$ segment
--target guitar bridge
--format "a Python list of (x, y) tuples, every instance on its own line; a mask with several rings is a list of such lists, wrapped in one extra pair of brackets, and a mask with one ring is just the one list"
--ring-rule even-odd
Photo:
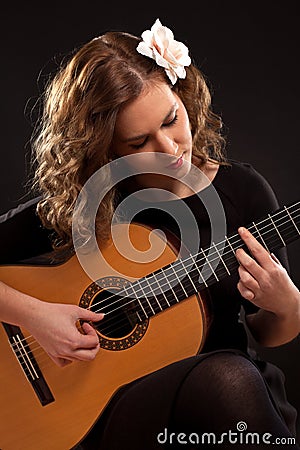
[(11, 348), (19, 363), (29, 383), (30, 383), (42, 406), (45, 406), (55, 400), (46, 381), (28, 344), (20, 328), (6, 323), (2, 323), (9, 340)]

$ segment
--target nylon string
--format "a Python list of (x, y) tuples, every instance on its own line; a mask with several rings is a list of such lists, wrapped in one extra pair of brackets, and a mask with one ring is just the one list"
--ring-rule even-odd
[[(117, 304), (124, 300), (121, 298), (111, 303), (110, 306), (116, 305), (116, 306), (116, 308), (106, 313), (104, 317), (105, 323), (105, 327), (100, 332), (104, 334), (109, 329), (112, 321), (114, 325), (119, 325), (119, 327), (114, 327), (114, 331), (118, 331), (122, 328), (122, 324), (126, 323), (126, 319), (116, 320), (117, 317), (110, 318), (109, 315), (116, 312), (133, 303), (137, 303), (137, 298), (130, 300), (126, 303), (122, 303), (119, 307)], [(37, 356), (37, 350), (42, 350), (47, 358), (49, 358), (49, 356), (32, 335), (20, 340), (18, 343), (11, 343), (12, 348), (18, 347), (24, 342), (27, 356), (28, 354), (35, 352)], [(171, 264), (175, 269), (180, 263), (183, 267), (176, 271), (185, 271), (196, 265), (193, 259), (197, 259), (200, 254), (200, 252), (186, 258), (183, 260), (177, 260)], [(236, 233), (228, 238), (230, 241), (235, 240), (231, 243), (232, 247), (236, 246), (235, 251), (243, 246), (244, 244), (238, 233)], [(157, 281), (149, 283), (150, 274), (149, 273), (147, 281), (150, 288), (155, 285), (163, 288), (169, 286), (168, 280), (171, 282), (176, 279), (176, 272), (174, 272), (172, 274), (174, 277), (171, 281), (171, 276), (168, 276), (165, 283), (157, 284)], [(275, 225), (280, 226), (282, 231), (286, 230), (281, 227), (291, 223), (291, 219), (289, 219), (280, 223), (283, 219), (278, 218), (274, 220), (275, 216), (285, 212), (282, 210), (272, 216)], [(229, 270), (236, 266), (236, 258), (234, 253), (230, 250), (222, 254), (222, 258), (227, 255), (231, 254), (231, 260), (226, 265)], [(270, 226), (269, 218), (266, 218), (257, 224), (258, 226), (265, 222), (269, 222), (259, 230), (265, 237), (270, 233), (274, 233), (274, 227), (270, 230), (263, 232), (263, 230)], [(86, 308), (88, 309), (95, 308), (95, 306), (99, 306), (103, 303), (108, 301), (116, 296), (114, 294)], [(246, 228), (254, 235), (259, 234), (256, 230), (256, 225), (251, 225)], [(216, 251), (211, 253), (217, 257), (213, 259), (210, 258), (210, 262), (220, 259), (219, 253)], [(201, 257), (197, 262), (198, 266), (206, 262), (206, 257)], [(134, 294), (142, 293), (143, 298), (145, 296), (142, 288), (134, 290)], [(227, 239), (223, 240), (215, 245), (225, 244), (226, 246)], [(117, 295), (128, 294), (123, 290), (117, 292)], [(184, 261), (192, 261), (190, 265), (185, 265)], [(154, 292), (149, 293), (149, 297), (155, 297)], [(294, 219), (298, 218), (300, 214), (298, 214), (293, 216)], [(169, 268), (165, 269), (161, 267), (160, 271), (169, 270)], [(299, 202), (289, 207), (290, 208), (295, 207)], [(299, 212), (300, 208), (297, 208), (294, 212)], [(205, 250), (208, 251), (213, 248), (213, 246)], [(97, 310), (94, 312), (101, 312), (101, 308)], [(27, 350), (27, 346), (32, 346), (28, 351)], [(235, 245), (238, 243), (242, 245), (237, 246)], [(22, 353), (22, 350), (16, 350), (21, 353)], [(187, 278), (187, 274), (182, 278)], [(33, 346), (36, 342), (38, 346)], [(142, 281), (144, 277), (138, 281)], [(180, 286), (179, 290), (183, 290)], [(195, 291), (196, 294), (199, 291)], [(161, 295), (161, 292), (157, 293)], [(130, 287), (129, 283), (128, 287)]]

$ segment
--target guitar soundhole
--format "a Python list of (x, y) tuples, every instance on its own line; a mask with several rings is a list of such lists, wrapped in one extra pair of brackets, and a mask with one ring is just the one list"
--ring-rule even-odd
[(123, 351), (137, 344), (143, 337), (147, 331), (149, 322), (148, 319), (141, 321), (135, 311), (136, 305), (127, 297), (120, 296), (121, 291), (124, 292), (123, 287), (128, 285), (128, 281), (122, 278), (116, 277), (104, 277), (88, 286), (80, 298), (80, 307), (89, 308), (96, 312), (101, 312), (105, 313), (104, 319), (98, 322), (93, 324), (98, 334), (101, 348), (112, 351)]
[(104, 312), (106, 315), (103, 320), (94, 324), (97, 331), (103, 336), (113, 339), (119, 339), (131, 333), (136, 326), (137, 322), (137, 317), (133, 310), (132, 306), (126, 297), (118, 295), (118, 289), (109, 288), (110, 290), (104, 290), (98, 293), (93, 299), (91, 310), (99, 312)]

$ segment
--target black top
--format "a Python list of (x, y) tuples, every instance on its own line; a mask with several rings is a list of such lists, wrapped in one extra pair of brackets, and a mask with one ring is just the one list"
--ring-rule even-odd
[[(236, 232), (239, 226), (250, 224), (255, 221), (278, 209), (279, 205), (272, 189), (265, 179), (249, 164), (230, 160), (231, 166), (220, 166), (212, 185), (201, 192), (202, 198), (209, 198), (210, 191), (215, 189), (223, 205), (227, 226), (226, 235)], [(0, 217), (0, 229), (1, 241), (0, 264), (11, 264), (26, 260), (51, 251), (51, 231), (44, 229), (36, 213), (36, 204), (39, 198), (30, 200)], [(239, 321), (240, 307), (244, 306), (246, 314), (256, 312), (257, 308), (251, 303), (243, 299), (237, 289), (238, 275), (237, 271), (210, 287), (214, 319), (206, 342), (203, 351), (209, 351), (221, 348), (236, 348), (247, 352), (247, 337), (243, 326)], [(139, 209), (140, 213), (134, 215), (127, 206), (126, 214), (133, 217), (134, 221), (140, 222), (158, 228), (162, 225), (180, 237), (178, 223), (190, 226), (185, 219), (186, 211), (181, 208), (182, 200), (191, 210), (199, 226), (201, 248), (206, 248), (210, 242), (211, 236), (211, 225), (209, 216), (199, 196), (195, 194), (187, 198), (154, 204), (140, 202)], [(187, 247), (192, 247), (194, 243), (193, 229), (184, 231), (184, 242)], [(286, 252), (283, 248), (277, 254), (283, 265), (288, 268)], [(176, 221), (166, 211), (172, 202), (171, 214), (176, 213)]]
[[(195, 246), (195, 236), (193, 225), (186, 217), (187, 212), (182, 206), (182, 202), (191, 210), (199, 228), (200, 240), (200, 248), (207, 248), (211, 246), (211, 242), (220, 242), (224, 237), (223, 233), (218, 240), (212, 239), (212, 220), (219, 220), (219, 213), (214, 211), (214, 205), (210, 206), (210, 200), (214, 198), (212, 192), (216, 192), (222, 203), (226, 219), (226, 226), (225, 235), (229, 236), (236, 233), (239, 226), (251, 224), (280, 208), (274, 193), (267, 181), (249, 164), (230, 160), (231, 166), (220, 166), (216, 176), (211, 186), (201, 191), (200, 196), (196, 194), (182, 199), (156, 203), (152, 203), (135, 200), (133, 206), (142, 212), (135, 215), (126, 204), (126, 213), (136, 221), (149, 225), (155, 228), (167, 228), (180, 238), (184, 237), (184, 243), (193, 255)], [(213, 321), (203, 351), (210, 351), (222, 348), (235, 348), (246, 351), (247, 347), (247, 337), (243, 326), (239, 321), (239, 315), (242, 304), (246, 314), (257, 312), (258, 308), (242, 297), (236, 287), (239, 279), (237, 270), (229, 276), (212, 285), (209, 289), (213, 308)], [(286, 249), (280, 249), (276, 254), (284, 266), (288, 269)], [(209, 206), (209, 215), (204, 203)], [(181, 231), (177, 224), (181, 224)]]

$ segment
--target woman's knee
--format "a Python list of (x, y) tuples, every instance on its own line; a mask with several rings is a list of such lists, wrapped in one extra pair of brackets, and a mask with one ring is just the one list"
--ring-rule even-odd
[(212, 399), (216, 398), (225, 400), (229, 398), (233, 400), (236, 396), (240, 399), (246, 396), (253, 396), (266, 391), (266, 386), (262, 376), (257, 367), (246, 357), (242, 355), (224, 351), (219, 353), (214, 353), (201, 360), (187, 375), (181, 386), (181, 392), (189, 391), (189, 398), (198, 397)]

